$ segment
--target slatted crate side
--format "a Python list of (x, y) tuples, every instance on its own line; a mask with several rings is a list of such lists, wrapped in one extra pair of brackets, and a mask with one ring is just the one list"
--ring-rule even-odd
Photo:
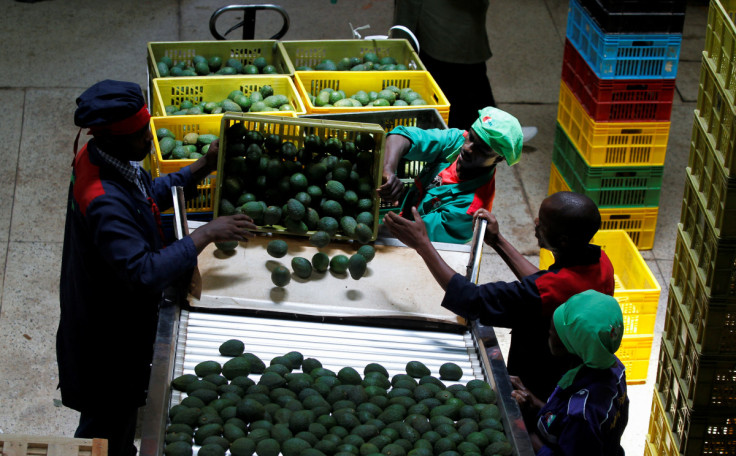
[(724, 90), (729, 95), (732, 105), (736, 97), (736, 27), (734, 23), (736, 16), (736, 0), (711, 0), (708, 12), (708, 21), (706, 29), (705, 56), (711, 63)]
[[(677, 336), (671, 339), (668, 333), (663, 339), (659, 359), (658, 372), (655, 387), (663, 395), (665, 408), (674, 414), (677, 409), (685, 407), (698, 412), (722, 413), (736, 407), (736, 356), (716, 355), (712, 356), (702, 355), (693, 346)], [(668, 303), (668, 323), (670, 320), (670, 312), (674, 313), (681, 312), (675, 300)]]
[(736, 144), (736, 106), (733, 99), (729, 99), (715, 74), (712, 62), (703, 56), (700, 75), (698, 98), (696, 108), (696, 114), (703, 121), (704, 129), (711, 139), (715, 151), (724, 167), (729, 169), (729, 175), (733, 175), (734, 159)]
[(107, 456), (108, 452), (108, 443), (106, 439), (88, 439), (48, 436), (40, 436), (16, 434), (0, 434), (0, 449), (3, 456)]
[(704, 247), (700, 252), (696, 252), (690, 247), (693, 243), (689, 235), (682, 230), (682, 225), (678, 223), (673, 274), (674, 284), (683, 289), (683, 294), (692, 293), (697, 297), (700, 292), (694, 292), (700, 283), (705, 290), (704, 294), (711, 298), (724, 299), (731, 303), (736, 302), (736, 245), (732, 244), (725, 245), (713, 255), (714, 248), (712, 243), (703, 243)]
[(658, 207), (664, 167), (660, 166), (645, 167), (641, 166), (622, 167), (616, 166), (591, 167), (578, 152), (559, 124), (556, 128), (552, 162), (570, 185), (573, 191), (583, 194), (591, 198), (599, 208), (620, 207)]
[(706, 355), (736, 355), (736, 305), (727, 303), (722, 299), (711, 299), (703, 294), (695, 296), (691, 293), (683, 296), (683, 290), (671, 282), (669, 287), (668, 306), (668, 311), (665, 318), (665, 328), (664, 337), (675, 344), (675, 339), (679, 338), (681, 343), (688, 346), (693, 346), (695, 350)]
[[(658, 214), (658, 207), (640, 208), (631, 208), (622, 207), (618, 208), (605, 208), (599, 210), (602, 221), (601, 230), (625, 230), (639, 250), (647, 250), (653, 247), (656, 230), (656, 226)], [(552, 164), (549, 181), (548, 192), (550, 195), (559, 191), (570, 191), (570, 187), (555, 166), (556, 165)]]
[(594, 122), (564, 82), (561, 81), (557, 120), (579, 152), (590, 166), (663, 166), (671, 122)]
[(661, 1), (651, 0), (644, 2), (625, 2), (619, 1), (610, 3), (603, 0), (581, 0), (582, 5), (604, 33), (682, 33), (684, 22), (686, 2), (682, 0), (676, 1)]
[(590, 116), (596, 121), (607, 122), (669, 121), (675, 89), (675, 80), (663, 79), (621, 80), (599, 79), (569, 40), (566, 39), (563, 57), (562, 78)]
[(678, 444), (673, 435), (670, 423), (667, 420), (662, 403), (659, 396), (655, 390), (652, 402), (648, 432), (646, 440), (650, 445), (650, 449), (653, 455), (670, 456), (679, 456)]
[(602, 79), (672, 79), (676, 77), (682, 38), (682, 34), (612, 34), (604, 33), (576, 0), (571, 0), (568, 14), (566, 35), (596, 73)]

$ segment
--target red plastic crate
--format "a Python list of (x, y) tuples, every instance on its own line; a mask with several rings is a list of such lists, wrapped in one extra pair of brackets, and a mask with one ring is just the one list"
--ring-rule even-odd
[(563, 58), (562, 78), (587, 112), (596, 122), (647, 121), (669, 121), (670, 119), (675, 89), (675, 79), (648, 80), (644, 79), (630, 80), (599, 79), (570, 41), (566, 39)]

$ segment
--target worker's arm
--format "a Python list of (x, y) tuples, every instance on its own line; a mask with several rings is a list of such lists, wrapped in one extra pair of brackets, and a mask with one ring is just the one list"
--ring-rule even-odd
[(387, 137), (385, 144), (383, 173), (382, 180), (382, 185), (377, 189), (378, 193), (382, 200), (398, 205), (403, 188), (400, 180), (396, 174), (400, 160), (408, 151), (412, 144), (410, 140), (404, 136), (397, 134), (392, 134)]
[(407, 220), (394, 213), (390, 212), (384, 217), (384, 223), (394, 236), (409, 247), (415, 250), (422, 258), (438, 284), (445, 290), (451, 279), (456, 273), (442, 258), (429, 240), (425, 226), (415, 207), (412, 209), (414, 217), (414, 221)]
[(378, 189), (378, 194), (384, 201), (391, 202), (397, 205), (402, 193), (402, 185), (396, 174), (401, 159), (424, 162), (431, 162), (437, 159), (452, 156), (464, 142), (464, 130), (454, 129), (423, 129), (415, 127), (397, 126), (389, 132), (385, 145), (383, 175), (383, 183)]
[(216, 139), (211, 143), (207, 153), (189, 166), (192, 180), (196, 183), (201, 181), (217, 169), (218, 156), (219, 150), (219, 139)]
[(485, 242), (496, 251), (519, 280), (532, 274), (539, 272), (539, 268), (530, 262), (504, 237), (500, 234), (498, 223), (494, 215), (489, 212), (485, 209), (479, 209), (474, 215), (474, 221), (479, 218), (485, 219), (488, 223), (484, 237)]
[(198, 253), (202, 252), (207, 245), (213, 242), (226, 241), (246, 241), (255, 235), (249, 230), (255, 230), (257, 227), (251, 218), (242, 214), (237, 214), (230, 216), (221, 216), (201, 226), (192, 232), (190, 236)]

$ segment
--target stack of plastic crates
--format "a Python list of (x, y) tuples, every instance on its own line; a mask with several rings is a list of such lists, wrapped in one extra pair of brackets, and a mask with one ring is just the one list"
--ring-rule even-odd
[(736, 455), (736, 164), (734, 160), (736, 137), (736, 26), (736, 0), (711, 0), (706, 31), (706, 49), (703, 55), (697, 107), (695, 111), (689, 161), (680, 222), (678, 228), (672, 276), (650, 422), (647, 447), (652, 454), (694, 455), (707, 454)]
[(685, 0), (654, 0), (645, 2), (629, 0), (571, 0), (567, 24), (557, 124), (553, 153), (549, 192), (569, 190), (588, 195), (600, 208), (604, 229), (624, 229), (641, 251), (653, 246), (678, 61), (682, 36)]

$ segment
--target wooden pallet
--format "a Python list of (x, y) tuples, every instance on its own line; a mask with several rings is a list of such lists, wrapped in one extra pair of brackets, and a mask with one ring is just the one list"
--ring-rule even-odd
[(86, 439), (50, 436), (37, 436), (17, 434), (0, 434), (0, 444), (1, 456), (106, 456), (108, 452), (108, 443), (106, 439)]

